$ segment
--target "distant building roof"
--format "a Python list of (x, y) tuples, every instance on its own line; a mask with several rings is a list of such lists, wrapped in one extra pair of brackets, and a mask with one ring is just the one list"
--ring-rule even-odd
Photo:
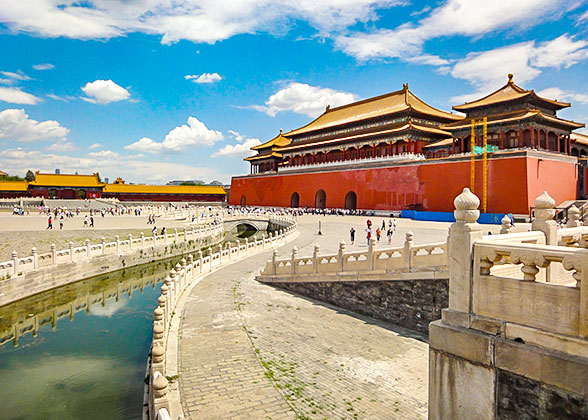
[(569, 107), (570, 103), (561, 102), (544, 98), (537, 95), (534, 90), (526, 90), (518, 86), (512, 81), (513, 75), (509, 73), (507, 84), (494, 92), (480, 99), (460, 105), (451, 107), (457, 111), (466, 111), (472, 109), (502, 102), (506, 102), (526, 97), (531, 97), (538, 101), (542, 102), (551, 108), (558, 109)]
[(432, 143), (428, 144), (423, 147), (425, 149), (443, 147), (448, 147), (452, 145), (454, 140), (453, 138), (448, 138)]
[(246, 161), (250, 161), (268, 158), (272, 157), (281, 158), (282, 154), (276, 152), (270, 151), (269, 152), (261, 154), (260, 154), (250, 157), (243, 159)]
[(403, 84), (403, 89), (383, 95), (331, 109), (327, 107), (326, 111), (316, 119), (305, 126), (291, 131), (285, 134), (286, 137), (297, 135), (317, 130), (338, 126), (345, 124), (383, 116), (400, 112), (412, 109), (417, 112), (449, 121), (455, 121), (463, 119), (463, 116), (453, 114), (439, 110), (425, 103), (410, 91), (407, 84)]
[(579, 133), (571, 133), (570, 137), (572, 141), (573, 141), (580, 144), (587, 145), (588, 145), (588, 135)]
[(0, 181), (0, 191), (27, 191), (28, 187), (28, 183), (25, 181)]
[(6, 176), (9, 174), (0, 170), (0, 176)]
[(103, 191), (105, 193), (113, 193), (158, 194), (217, 194), (226, 195), (226, 192), (222, 186), (207, 186), (185, 185), (145, 185), (123, 184), (105, 184)]
[[(584, 127), (584, 124), (564, 119), (543, 113), (539, 110), (527, 109), (522, 109), (499, 114), (490, 115), (487, 119), (487, 124), (488, 126), (496, 124), (513, 122), (533, 118), (538, 118), (553, 123), (560, 124), (571, 129), (575, 129)], [(442, 125), (441, 128), (447, 130), (470, 129), (471, 125), (471, 119), (464, 119), (464, 120), (448, 124)]]
[(88, 175), (58, 174), (44, 174), (37, 171), (35, 174), (35, 180), (30, 182), (29, 184), (34, 186), (77, 187), (93, 187), (100, 188), (106, 184), (99, 182), (98, 174)]
[(277, 147), (285, 146), (291, 143), (291, 140), (283, 135), (282, 133), (282, 129), (280, 129), (279, 135), (268, 141), (260, 145), (255, 146), (250, 149), (253, 150), (257, 150), (264, 149), (270, 147), (276, 146)]

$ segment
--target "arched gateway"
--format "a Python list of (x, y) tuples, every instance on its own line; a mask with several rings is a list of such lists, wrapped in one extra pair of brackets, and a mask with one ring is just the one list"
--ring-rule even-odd
[(352, 210), (356, 210), (357, 206), (357, 196), (355, 192), (354, 191), (350, 191), (346, 194), (345, 199), (345, 209)]
[(292, 208), (298, 208), (299, 206), (299, 200), (300, 202), (299, 194), (296, 192), (294, 192), (291, 197), (291, 201), (290, 206)]
[(326, 195), (325, 190), (321, 189), (319, 190), (318, 190), (315, 196), (315, 208), (320, 209), (324, 209), (326, 206)]

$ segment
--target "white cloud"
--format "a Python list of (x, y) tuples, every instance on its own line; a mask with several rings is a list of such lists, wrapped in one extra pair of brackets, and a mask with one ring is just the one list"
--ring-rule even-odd
[(77, 99), (73, 96), (68, 95), (64, 96), (60, 96), (53, 94), (46, 94), (47, 97), (51, 99), (63, 102), (67, 102)]
[(20, 71), (16, 73), (15, 72), (1, 71), (0, 70), (0, 74), (11, 79), (12, 79), (20, 81), (26, 81), (31, 80), (31, 78)]
[(214, 158), (216, 157), (227, 156), (247, 156), (253, 154), (250, 148), (261, 144), (260, 140), (256, 138), (248, 138), (242, 143), (231, 145), (230, 144), (223, 147), (219, 150), (210, 156)]
[(242, 142), (245, 138), (245, 136), (233, 130), (228, 130), (228, 133), (232, 135), (235, 139), (238, 142)]
[(119, 154), (110, 150), (100, 150), (102, 151), (88, 153), (88, 156), (94, 158), (115, 158), (119, 156)]
[(0, 87), (0, 101), (17, 104), (30, 105), (34, 105), (41, 102), (41, 98), (35, 96), (29, 93), (23, 91), (19, 88), (13, 87)]
[(578, 23), (581, 23), (587, 20), (588, 20), (588, 10), (586, 10), (578, 19)]
[(377, 58), (397, 58), (406, 59), (422, 55), (423, 47), (426, 41), (435, 38), (459, 35), (464, 36), (475, 36), (515, 27), (520, 30), (545, 20), (546, 15), (551, 19), (555, 19), (563, 13), (577, 7), (577, 3), (564, 0), (520, 0), (514, 1), (460, 0), (448, 0), (442, 5), (432, 10), (428, 16), (416, 23), (406, 23), (394, 29), (382, 29), (369, 33), (354, 33), (350, 35), (341, 35), (336, 38), (336, 45), (346, 53), (362, 61)]
[(132, 31), (161, 35), (164, 44), (185, 40), (206, 43), (213, 43), (239, 34), (265, 32), (283, 35), (296, 20), (304, 20), (322, 35), (347, 28), (361, 22), (377, 20), (376, 8), (387, 8), (407, 2), (403, 0), (285, 0), (277, 2), (273, 0), (217, 0), (213, 1), (191, 0), (146, 0), (121, 2), (108, 0), (90, 0), (80, 3), (71, 1), (61, 2), (50, 0), (3, 0), (0, 4), (0, 18), (11, 31), (37, 34), (46, 37), (67, 37), (81, 39), (102, 39), (121, 36)]
[(561, 101), (565, 101), (576, 102), (583, 104), (588, 104), (588, 94), (576, 93), (572, 91), (565, 91), (557, 87), (551, 87), (537, 92), (538, 95), (544, 97), (548, 99), (553, 99)]
[(58, 152), (70, 152), (78, 149), (77, 148), (72, 142), (70, 142), (65, 140), (61, 140), (48, 146), (46, 149), (51, 151)]
[(0, 112), (0, 139), (5, 139), (18, 141), (26, 143), (54, 138), (58, 138), (62, 139), (66, 137), (70, 129), (63, 127), (56, 121), (51, 120), (39, 122), (30, 118), (23, 109), (7, 109)]
[(93, 82), (89, 82), (83, 87), (81, 89), (88, 97), (82, 97), (82, 99), (88, 102), (101, 104), (105, 104), (130, 99), (130, 93), (124, 88), (120, 86), (111, 80), (97, 80)]
[(88, 145), (88, 149), (93, 150), (97, 149), (103, 146), (99, 143), (94, 143), (89, 146)]
[(223, 136), (221, 132), (209, 129), (200, 121), (196, 118), (191, 116), (188, 119), (188, 124), (179, 126), (171, 130), (161, 143), (147, 137), (142, 138), (136, 142), (126, 146), (125, 149), (135, 151), (152, 153), (169, 152), (178, 152), (187, 149), (192, 146), (211, 146), (218, 141), (222, 140)]
[(273, 117), (281, 112), (289, 111), (305, 115), (314, 118), (324, 112), (327, 105), (335, 107), (347, 104), (357, 100), (357, 96), (351, 93), (336, 90), (328, 88), (316, 87), (301, 83), (293, 82), (284, 88), (271, 95), (264, 105), (254, 105), (250, 107)]
[(214, 83), (215, 81), (219, 81), (223, 79), (219, 74), (215, 72), (216, 73), (204, 73), (200, 75), (187, 75), (183, 77), (187, 80), (190, 80), (195, 83), (199, 84), (203, 84)]
[(33, 65), (32, 68), (39, 71), (51, 70), (52, 69), (55, 67), (53, 64), (49, 63), (45, 63), (41, 64)]
[(567, 35), (563, 35), (555, 39), (539, 43), (531, 41), (516, 44), (487, 51), (470, 53), (463, 59), (456, 62), (450, 73), (455, 78), (467, 80), (477, 88), (475, 93), (453, 97), (450, 101), (465, 102), (483, 96), (505, 83), (507, 73), (514, 73), (516, 83), (522, 84), (535, 78), (541, 74), (543, 68), (552, 68), (569, 67), (580, 61), (588, 59), (588, 43), (581, 40), (577, 41)]

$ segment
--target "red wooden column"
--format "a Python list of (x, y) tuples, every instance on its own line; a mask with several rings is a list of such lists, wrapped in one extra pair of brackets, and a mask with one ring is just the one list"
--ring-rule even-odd
[(373, 144), (372, 148), (373, 156), (371, 157), (375, 158), (376, 156), (376, 146), (377, 145)]
[(504, 131), (500, 131), (500, 149), (504, 149), (505, 147), (505, 143), (504, 145), (505, 140), (504, 135)]
[(560, 147), (561, 149), (560, 144), (560, 136), (558, 135), (556, 135), (556, 140), (557, 152), (559, 153), (561, 152)]
[(392, 141), (389, 145), (389, 155), (392, 156), (393, 154), (393, 145)]
[(535, 148), (535, 137), (534, 132), (535, 134), (535, 130), (532, 126), (530, 129), (530, 130), (531, 147), (534, 148)]
[(453, 137), (452, 140), (452, 154), (455, 154), (455, 137)]
[(522, 130), (523, 129), (519, 128), (518, 133), (518, 146), (519, 148), (523, 147), (523, 141)]

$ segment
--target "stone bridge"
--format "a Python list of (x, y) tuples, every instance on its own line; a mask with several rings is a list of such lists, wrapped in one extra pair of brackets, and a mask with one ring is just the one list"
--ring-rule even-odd
[(267, 219), (263, 220), (259, 219), (245, 218), (241, 218), (243, 219), (227, 220), (224, 221), (224, 230), (227, 232), (231, 232), (239, 228), (239, 226), (244, 226), (248, 228), (252, 228), (258, 231), (267, 231), (270, 224), (270, 221)]

